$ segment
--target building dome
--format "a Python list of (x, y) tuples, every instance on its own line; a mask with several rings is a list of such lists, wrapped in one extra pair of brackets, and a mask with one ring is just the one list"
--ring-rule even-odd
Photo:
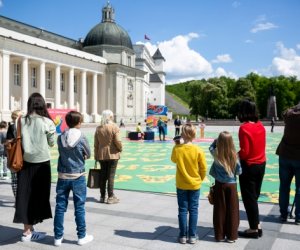
[(114, 18), (114, 10), (108, 2), (107, 6), (102, 9), (102, 22), (93, 27), (87, 35), (84, 41), (83, 46), (84, 48), (90, 46), (104, 45), (123, 46), (133, 50), (132, 42), (127, 32), (121, 27), (115, 23)]

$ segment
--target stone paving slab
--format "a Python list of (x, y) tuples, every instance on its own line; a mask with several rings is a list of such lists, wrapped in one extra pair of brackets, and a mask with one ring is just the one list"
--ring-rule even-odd
[[(212, 222), (212, 207), (205, 198), (200, 199), (198, 230), (200, 240), (194, 245), (181, 245), (176, 242), (178, 233), (177, 206), (176, 196), (132, 191), (116, 190), (116, 194), (122, 201), (118, 204), (110, 205), (98, 203), (99, 197), (99, 190), (88, 189), (88, 195), (86, 205), (86, 212), (87, 232), (94, 235), (94, 241), (84, 246), (76, 246), (77, 240), (72, 197), (70, 199), (68, 210), (65, 215), (65, 239), (60, 249), (85, 249), (130, 250), (145, 249), (149, 250), (156, 249), (162, 250), (167, 249), (241, 249), (249, 250), (256, 249), (285, 250), (283, 249), (293, 250), (300, 249), (300, 227), (296, 225), (290, 220), (284, 224), (278, 223), (278, 205), (271, 203), (259, 203), (264, 235), (261, 239), (239, 239), (234, 243), (215, 243)], [(53, 244), (53, 219), (46, 220), (40, 224), (36, 225), (36, 230), (48, 233), (43, 241), (24, 243), (19, 240), (22, 233), (22, 225), (12, 223), (14, 212), (14, 200), (9, 181), (0, 180), (0, 246), (1, 250), (7, 249), (11, 250), (36, 249), (42, 250), (55, 248)], [(243, 205), (240, 202), (240, 230), (245, 230), (248, 226)], [(54, 213), (55, 201), (55, 184), (52, 184), (51, 197), (51, 206)]]

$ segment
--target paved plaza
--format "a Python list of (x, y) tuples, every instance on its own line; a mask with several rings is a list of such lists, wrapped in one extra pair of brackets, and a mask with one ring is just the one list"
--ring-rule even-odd
[[(74, 220), (74, 211), (71, 196), (68, 210), (65, 215), (65, 232), (64, 239), (61, 249), (108, 249), (120, 249), (124, 250), (137, 249), (205, 249), (271, 249), (275, 250), (284, 249), (293, 250), (300, 249), (300, 226), (295, 225), (293, 219), (283, 224), (278, 221), (279, 212), (278, 203), (264, 202), (259, 203), (263, 232), (263, 237), (259, 239), (246, 239), (240, 238), (233, 244), (215, 242), (212, 221), (212, 207), (205, 196), (200, 197), (198, 231), (200, 240), (194, 245), (187, 244), (183, 245), (177, 243), (178, 230), (177, 209), (177, 203), (176, 196), (172, 194), (124, 190), (116, 189), (116, 194), (120, 199), (120, 203), (112, 205), (99, 203), (99, 190), (88, 189), (86, 211), (87, 233), (94, 235), (94, 241), (82, 247), (77, 245), (76, 228)], [(53, 218), (35, 226), (37, 231), (47, 232), (47, 237), (39, 242), (24, 243), (19, 240), (22, 233), (22, 225), (12, 223), (14, 212), (14, 199), (9, 180), (0, 180), (0, 248), (13, 250), (32, 249), (53, 249)], [(240, 203), (240, 231), (248, 228), (245, 211), (242, 203)], [(55, 182), (52, 182), (51, 199), (50, 198), (53, 214), (55, 205)], [(89, 132), (92, 128), (84, 128), (84, 132)], [(221, 129), (216, 127), (214, 131)]]

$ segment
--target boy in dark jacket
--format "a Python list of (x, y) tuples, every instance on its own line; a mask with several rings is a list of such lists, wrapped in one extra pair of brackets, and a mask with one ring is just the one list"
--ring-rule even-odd
[(73, 199), (75, 210), (75, 219), (79, 245), (83, 245), (93, 240), (93, 236), (86, 234), (85, 212), (86, 190), (85, 163), (85, 159), (90, 158), (90, 148), (87, 140), (80, 130), (81, 124), (83, 119), (81, 114), (76, 111), (70, 111), (66, 116), (66, 122), (69, 128), (62, 133), (58, 138), (57, 141), (59, 153), (58, 166), (58, 178), (56, 190), (56, 205), (54, 221), (54, 246), (60, 246), (63, 239), (64, 229), (63, 225), (64, 219), (64, 214), (67, 209), (69, 194), (71, 190), (73, 193)]

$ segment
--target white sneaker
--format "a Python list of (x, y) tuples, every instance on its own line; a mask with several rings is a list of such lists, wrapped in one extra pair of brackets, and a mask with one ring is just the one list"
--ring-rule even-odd
[(54, 245), (57, 246), (61, 246), (63, 239), (63, 237), (59, 238), (61, 239), (54, 239)]
[(94, 237), (91, 235), (86, 234), (86, 236), (85, 237), (78, 240), (78, 245), (83, 245), (92, 241), (93, 241)]
[(44, 233), (33, 231), (32, 233), (27, 235), (23, 235), (21, 238), (22, 243), (23, 242), (38, 241), (44, 239), (46, 237), (46, 233)]

